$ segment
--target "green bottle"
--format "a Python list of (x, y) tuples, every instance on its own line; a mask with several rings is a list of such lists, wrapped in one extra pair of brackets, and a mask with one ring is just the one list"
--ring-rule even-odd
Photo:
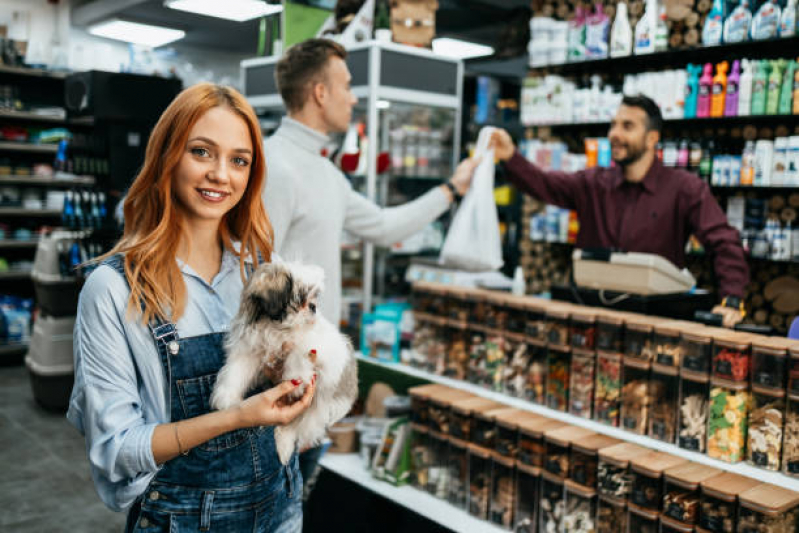
[(751, 115), (755, 116), (764, 115), (766, 107), (768, 74), (770, 66), (768, 60), (763, 60), (759, 61), (755, 61), (756, 68), (753, 77), (751, 105)]
[(783, 80), (780, 94), (778, 110), (778, 114), (783, 115), (791, 114), (792, 110), (792, 105), (794, 78), (799, 64), (795, 61), (791, 60), (788, 63)]
[(780, 90), (783, 83), (783, 74), (787, 65), (785, 58), (771, 61), (771, 73), (768, 81), (767, 100), (765, 113), (768, 115), (776, 115), (778, 111), (780, 96)]

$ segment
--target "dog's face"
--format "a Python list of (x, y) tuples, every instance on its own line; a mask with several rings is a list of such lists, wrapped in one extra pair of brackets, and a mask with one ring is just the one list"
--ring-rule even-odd
[(295, 263), (285, 263), (277, 264), (271, 263), (260, 266), (252, 275), (242, 295), (241, 312), (250, 326), (257, 323), (288, 329), (300, 326), (312, 325), (316, 319), (318, 301), (323, 289), (324, 279), (324, 271), (318, 266)]

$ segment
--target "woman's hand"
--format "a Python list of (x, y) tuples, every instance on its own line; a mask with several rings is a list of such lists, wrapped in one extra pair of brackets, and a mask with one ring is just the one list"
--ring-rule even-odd
[(515, 147), (511, 137), (505, 129), (498, 128), (493, 133), (489, 144), (489, 148), (493, 148), (496, 158), (502, 161), (506, 161), (515, 153)]
[(301, 382), (285, 381), (274, 387), (261, 393), (252, 396), (243, 401), (237, 408), (240, 427), (287, 425), (300, 415), (310, 406), (315, 390), (316, 377), (306, 388), (302, 397), (294, 402), (287, 396), (300, 386)]

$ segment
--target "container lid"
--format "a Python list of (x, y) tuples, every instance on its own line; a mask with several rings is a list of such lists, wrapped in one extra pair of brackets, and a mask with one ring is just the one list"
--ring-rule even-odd
[(635, 357), (625, 356), (623, 358), (623, 365), (628, 366), (643, 370), (649, 370), (651, 366), (651, 362), (647, 360)]
[(782, 388), (776, 388), (765, 386), (759, 385), (752, 383), (751, 388), (752, 392), (761, 395), (768, 396), (774, 398), (782, 398), (786, 396), (786, 391)]
[(633, 443), (626, 442), (605, 448), (599, 450), (598, 455), (601, 460), (622, 468), (626, 467), (632, 459), (645, 455), (651, 454), (651, 450), (639, 445)]
[(428, 394), (428, 400), (435, 403), (445, 406), (449, 406), (453, 401), (466, 398), (474, 397), (475, 395), (467, 391), (457, 389), (447, 388), (448, 389), (435, 390)]
[(690, 381), (703, 383), (707, 383), (710, 379), (709, 373), (703, 372), (698, 372), (683, 368), (680, 371), (681, 378)]
[(551, 351), (556, 351), (562, 353), (570, 353), (571, 351), (571, 347), (567, 345), (548, 344), (548, 349)]
[(637, 515), (645, 518), (649, 520), (653, 521), (657, 520), (660, 515), (660, 513), (656, 511), (653, 511), (639, 507), (631, 502), (628, 502), (628, 507), (629, 511)]
[(590, 307), (583, 307), (575, 306), (571, 313), (571, 319), (576, 321), (583, 322), (595, 322), (597, 315), (597, 309)]
[(509, 294), (506, 298), (507, 305), (515, 309), (522, 309), (526, 308), (527, 304), (527, 297), (518, 295)]
[(462, 449), (466, 449), (467, 448), (469, 444), (468, 442), (450, 435), (449, 440), (450, 444), (457, 447)]
[(498, 305), (504, 305), (507, 301), (509, 294), (504, 292), (491, 290), (486, 290), (486, 299), (489, 304)]
[(525, 333), (518, 333), (507, 331), (503, 334), (507, 340), (520, 343), (529, 341)]
[(622, 359), (622, 354), (616, 352), (612, 352), (601, 350), (597, 350), (597, 357), (605, 359), (612, 360), (615, 362), (621, 363)]
[(663, 452), (653, 452), (648, 454), (631, 459), (630, 463), (633, 470), (649, 477), (660, 477), (664, 471), (687, 462), (687, 460), (680, 457)]
[(686, 533), (694, 533), (694, 526), (692, 525), (686, 524), (668, 517), (665, 515), (660, 516), (660, 521), (662, 525), (667, 526), (674, 530)]
[(596, 495), (596, 491), (592, 488), (586, 487), (575, 482), (573, 480), (567, 479), (564, 483), (566, 490), (572, 493), (576, 494), (585, 498), (592, 498)]
[(625, 316), (623, 313), (611, 310), (605, 309), (598, 309), (596, 317), (596, 321), (605, 324), (620, 326), (624, 324)]
[(713, 339), (714, 343), (721, 346), (734, 348), (742, 350), (746, 350), (751, 344), (754, 337), (753, 335), (735, 331), (727, 330), (728, 331), (715, 332), (713, 335)]
[(711, 385), (714, 387), (720, 387), (737, 391), (747, 390), (749, 387), (748, 382), (738, 382), (720, 378), (712, 377), (711, 380)]
[(573, 306), (566, 304), (561, 303), (557, 303), (549, 306), (546, 310), (546, 316), (548, 317), (560, 319), (567, 319), (569, 318), (573, 308)]
[(538, 476), (542, 473), (540, 467), (529, 465), (522, 462), (516, 459), (515, 465), (518, 470), (523, 472), (531, 476)]
[(686, 330), (695, 329), (699, 324), (680, 320), (669, 320), (655, 325), (655, 334), (671, 336), (680, 335)]
[(789, 353), (792, 357), (799, 358), (799, 340), (794, 339), (790, 339), (789, 346)]
[(626, 328), (638, 331), (649, 332), (653, 331), (655, 326), (669, 320), (661, 318), (643, 315), (638, 315), (630, 314), (628, 318), (625, 320)]
[(762, 482), (755, 479), (730, 472), (724, 472), (716, 476), (703, 481), (700, 484), (703, 492), (715, 498), (721, 499), (730, 502), (734, 502), (738, 495), (752, 488), (762, 484)]
[(543, 313), (548, 306), (551, 305), (551, 300), (541, 298), (526, 296), (524, 298), (524, 307), (529, 310), (538, 311)]
[(686, 330), (682, 335), (683, 340), (690, 342), (697, 343), (706, 344), (711, 342), (714, 330), (721, 330), (721, 328), (713, 328), (697, 324), (697, 327)]
[(426, 281), (416, 281), (412, 283), (412, 290), (417, 291), (424, 292), (422, 291), (433, 292), (439, 290), (446, 287), (445, 285), (438, 283)]
[(540, 475), (547, 480), (552, 483), (563, 486), (564, 482), (564, 479), (557, 475), (552, 473), (545, 470), (541, 470)]
[(596, 433), (588, 429), (577, 426), (567, 426), (548, 430), (544, 432), (545, 440), (559, 446), (566, 447), (570, 445), (573, 441), (585, 439), (587, 437), (595, 435)]
[(545, 431), (566, 426), (566, 423), (558, 420), (542, 417), (541, 419), (523, 420), (519, 421), (519, 430), (524, 434), (532, 436), (534, 438), (542, 438)]
[(485, 448), (472, 443), (470, 443), (467, 445), (469, 453), (480, 457), (486, 459), (490, 458), (492, 453), (491, 450)]
[(666, 481), (690, 490), (696, 490), (699, 486), (701, 482), (714, 477), (722, 473), (719, 469), (698, 463), (689, 462), (663, 471)]
[(427, 384), (413, 387), (408, 389), (409, 395), (424, 399), (428, 398), (431, 393), (445, 389), (450, 390), (455, 390), (444, 385), (438, 384)]
[(439, 432), (432, 429), (430, 429), (429, 432), (430, 437), (442, 441), (449, 441), (449, 439), (448, 435)]
[(799, 493), (778, 486), (767, 484), (762, 484), (740, 494), (739, 497), (740, 504), (745, 507), (770, 516), (777, 515), (793, 508), (799, 504)]
[(753, 341), (752, 346), (752, 351), (755, 352), (767, 353), (771, 355), (785, 357), (794, 341), (785, 338), (775, 337), (761, 337)]
[(656, 373), (671, 376), (677, 376), (679, 373), (679, 368), (675, 366), (667, 365), (662, 365), (658, 363), (653, 362), (651, 366), (653, 373)]
[(621, 440), (605, 435), (597, 434), (571, 443), (573, 449), (586, 454), (598, 454), (600, 450), (612, 447), (623, 442)]
[(508, 429), (518, 429), (520, 422), (525, 419), (533, 418), (538, 419), (542, 418), (541, 416), (531, 412), (513, 408), (509, 408), (503, 412), (497, 412), (494, 417), (497, 424)]
[(527, 343), (536, 347), (543, 348), (547, 346), (547, 344), (545, 340), (540, 339), (533, 337), (528, 336), (527, 335), (526, 340)]
[(606, 494), (600, 493), (599, 495), (599, 499), (602, 500), (611, 505), (623, 509), (627, 504), (626, 500), (614, 497)]
[(467, 415), (471, 415), (474, 411), (498, 409), (504, 405), (500, 403), (486, 398), (474, 396), (473, 397), (458, 399), (451, 404), (451, 409), (453, 411)]
[(512, 458), (504, 456), (496, 452), (492, 452), (492, 460), (509, 468), (513, 468), (515, 464), (515, 460)]
[(497, 416), (504, 420), (508, 420), (508, 416), (512, 417), (516, 416), (516, 424), (518, 420), (522, 411), (518, 409), (505, 405), (500, 408), (494, 409), (487, 411), (476, 413), (476, 416), (480, 418), (497, 422)]

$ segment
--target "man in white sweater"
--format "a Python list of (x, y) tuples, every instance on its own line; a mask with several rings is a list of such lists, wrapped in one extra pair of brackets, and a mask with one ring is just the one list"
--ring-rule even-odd
[(350, 89), (350, 74), (345, 62), (346, 52), (343, 47), (328, 39), (310, 39), (289, 48), (276, 67), (276, 82), (288, 112), (277, 131), (265, 142), (267, 177), (263, 197), (274, 231), (276, 252), (285, 259), (298, 259), (323, 266), (327, 283), (321, 306), (322, 316), (339, 325), (341, 301), (341, 238), (344, 231), (381, 246), (389, 246), (414, 234), (439, 217), (450, 205), (468, 190), (477, 161), (468, 158), (460, 164), (449, 182), (434, 188), (417, 199), (397, 207), (381, 208), (354, 190), (345, 176), (321, 151), (329, 142), (328, 134), (347, 131), (356, 100)]

